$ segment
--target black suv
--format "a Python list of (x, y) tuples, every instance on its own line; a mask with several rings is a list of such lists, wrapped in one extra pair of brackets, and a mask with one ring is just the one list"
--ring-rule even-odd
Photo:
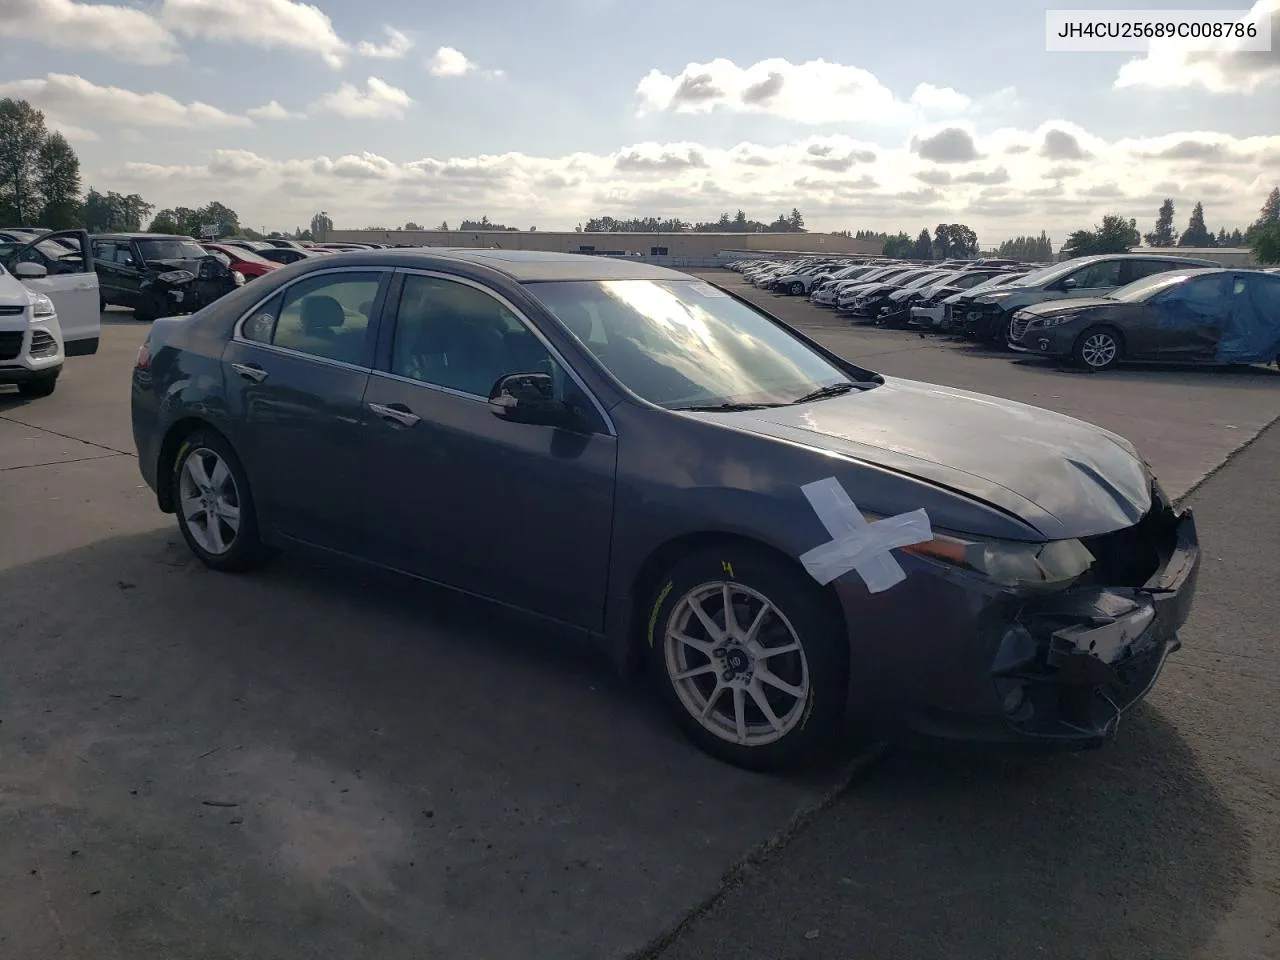
[(223, 260), (211, 254), (190, 237), (145, 233), (94, 234), (92, 241), (94, 265), (99, 281), (101, 307), (110, 304), (132, 308), (138, 320), (150, 321), (162, 316), (194, 312), (243, 283), (245, 278), (233, 272)]

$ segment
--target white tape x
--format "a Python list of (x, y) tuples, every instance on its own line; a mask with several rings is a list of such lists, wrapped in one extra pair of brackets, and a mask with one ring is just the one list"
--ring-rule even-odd
[(890, 552), (894, 548), (926, 542), (933, 538), (928, 516), (924, 508), (868, 523), (835, 477), (806, 484), (801, 488), (832, 540), (802, 554), (800, 560), (808, 572), (820, 583), (824, 585), (855, 569), (871, 594), (884, 591), (905, 579), (905, 573)]

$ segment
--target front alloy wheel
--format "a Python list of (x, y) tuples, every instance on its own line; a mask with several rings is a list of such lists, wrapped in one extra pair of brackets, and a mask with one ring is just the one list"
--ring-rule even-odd
[(732, 581), (715, 581), (698, 586), (680, 600), (669, 620), (664, 642), (667, 673), (683, 706), (709, 732), (732, 743), (749, 747), (776, 742), (800, 722), (809, 694), (809, 665), (793, 626), (761, 593)]
[(1101, 371), (1109, 369), (1117, 363), (1121, 355), (1121, 349), (1116, 335), (1106, 328), (1096, 327), (1085, 331), (1077, 341), (1074, 351), (1076, 362), (1087, 369), (1094, 371)]
[(677, 563), (661, 583), (649, 620), (648, 645), (664, 696), (685, 733), (707, 753), (739, 766), (762, 769), (791, 765), (807, 758), (839, 732), (847, 696), (848, 642), (844, 621), (828, 595), (802, 570), (749, 545), (726, 545), (694, 554)]

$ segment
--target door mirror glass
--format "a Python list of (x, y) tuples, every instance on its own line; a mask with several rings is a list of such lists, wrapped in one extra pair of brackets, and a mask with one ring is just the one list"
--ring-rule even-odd
[(537, 372), (505, 375), (496, 382), (490, 394), (489, 407), (495, 415), (514, 422), (543, 425), (562, 426), (568, 423), (571, 416), (568, 407), (554, 397), (554, 382), (551, 374)]
[(1079, 281), (1073, 277), (1068, 277), (1062, 281), (1061, 286), (1063, 290), (1071, 290), (1079, 287)]
[(14, 273), (16, 277), (23, 279), (38, 279), (46, 277), (48, 272), (44, 265), (32, 262), (20, 262), (14, 268)]

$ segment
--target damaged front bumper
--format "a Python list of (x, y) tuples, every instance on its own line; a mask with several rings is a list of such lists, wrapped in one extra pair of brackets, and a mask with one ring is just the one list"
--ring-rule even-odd
[(868, 595), (856, 584), (835, 583), (849, 622), (894, 640), (889, 645), (853, 646), (849, 698), (857, 723), (888, 739), (962, 742), (993, 745), (1083, 748), (1099, 745), (1113, 735), (1126, 712), (1152, 689), (1168, 656), (1180, 647), (1178, 632), (1187, 619), (1194, 598), (1201, 557), (1194, 517), (1190, 511), (1177, 512), (1157, 494), (1147, 515), (1135, 526), (1082, 541), (1096, 557), (1093, 568), (1073, 586), (1057, 592), (1029, 593), (1005, 590), (904, 554), (901, 562), (909, 577), (898, 589), (905, 595), (894, 604)]
[(1091, 746), (1112, 736), (1125, 712), (1152, 688), (1168, 655), (1180, 647), (1177, 632), (1187, 619), (1195, 591), (1201, 556), (1192, 512), (1177, 513), (1166, 507), (1142, 521), (1143, 535), (1152, 537), (1161, 562), (1153, 575), (1140, 587), (1082, 585), (1024, 606), (1001, 640), (992, 667), (992, 677), (1009, 728), (1021, 737)]

